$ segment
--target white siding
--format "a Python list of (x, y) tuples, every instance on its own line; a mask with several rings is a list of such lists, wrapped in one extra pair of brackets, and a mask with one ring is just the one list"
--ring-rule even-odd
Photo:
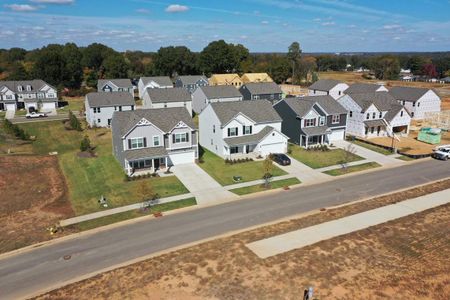
[[(422, 96), (418, 101), (417, 100), (413, 107), (413, 102), (405, 102), (405, 106), (408, 111), (413, 115), (413, 119), (419, 119), (419, 120), (424, 118), (426, 112), (441, 112), (441, 100), (437, 94), (431, 90), (430, 90)], [(404, 102), (398, 101), (402, 104)]]
[[(201, 146), (218, 155), (223, 157), (224, 149), (224, 144), (222, 131), (220, 122), (217, 116), (209, 104), (199, 115), (199, 142)], [(212, 129), (215, 128), (215, 130)]]
[[(94, 109), (88, 106), (87, 101), (86, 100), (85, 106), (86, 104), (86, 120), (91, 127), (108, 127), (108, 120), (111, 120), (113, 115), (114, 111), (119, 111), (119, 106), (113, 107), (115, 106), (109, 107), (100, 107), (100, 113), (94, 113)], [(122, 106), (122, 111), (127, 111), (132, 110), (132, 106)]]

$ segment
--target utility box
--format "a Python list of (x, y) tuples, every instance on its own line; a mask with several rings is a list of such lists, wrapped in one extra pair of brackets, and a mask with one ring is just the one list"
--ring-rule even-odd
[(441, 129), (437, 128), (422, 128), (419, 133), (418, 136), (418, 140), (426, 143), (433, 144), (440, 144), (441, 140)]

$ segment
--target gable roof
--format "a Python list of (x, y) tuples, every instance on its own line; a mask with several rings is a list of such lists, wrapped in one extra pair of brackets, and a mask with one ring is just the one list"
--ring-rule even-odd
[(113, 131), (118, 130), (121, 136), (123, 136), (135, 126), (144, 118), (164, 132), (169, 132), (181, 121), (191, 128), (193, 129), (197, 129), (188, 111), (183, 107), (176, 107), (172, 108), (152, 109), (142, 109), (130, 111), (114, 112), (113, 117)]
[(86, 98), (88, 102), (90, 107), (104, 107), (115, 106), (136, 105), (133, 96), (128, 92), (117, 92), (111, 93), (97, 92), (93, 92), (86, 95)]
[(387, 111), (391, 109), (393, 105), (399, 104), (398, 103), (395, 98), (388, 92), (373, 92), (369, 93), (362, 93), (347, 95), (350, 97), (362, 108), (362, 111), (366, 111), (372, 104), (376, 106), (379, 110), (383, 111)]
[(242, 95), (239, 91), (239, 90), (232, 86), (228, 85), (218, 85), (216, 86), (206, 86), (200, 87), (200, 88), (208, 99), (227, 98), (243, 97), (242, 96)]
[(247, 135), (236, 137), (225, 138), (224, 141), (226, 143), (230, 146), (234, 146), (248, 144), (257, 144), (269, 134), (276, 129), (270, 126), (265, 126), (261, 131), (255, 134)]
[(150, 98), (153, 103), (178, 102), (187, 102), (192, 101), (191, 94), (184, 88), (175, 88), (159, 89), (149, 88), (148, 87), (147, 92)]
[(120, 88), (128, 88), (132, 87), (132, 84), (130, 79), (100, 79), (99, 78), (97, 86), (99, 90), (100, 89), (109, 82)]
[(303, 117), (313, 108), (315, 104), (318, 104), (320, 108), (324, 110), (326, 114), (332, 115), (335, 114), (346, 114), (347, 110), (329, 95), (325, 95), (321, 96), (312, 96), (292, 98), (287, 98), (283, 100), (299, 117)]
[(266, 73), (244, 73), (241, 78), (243, 82), (273, 82), (272, 78)]
[(178, 79), (182, 81), (183, 84), (196, 84), (198, 81), (203, 80), (207, 82), (209, 82), (208, 81), (205, 76), (201, 75), (185, 75), (183, 76), (178, 76)]
[(345, 94), (364, 93), (368, 93), (375, 92), (383, 85), (372, 84), (366, 83), (353, 83), (349, 88), (344, 91)]
[[(15, 93), (19, 94), (26, 93), (30, 93), (30, 91), (26, 91), (26, 86), (29, 85), (31, 86), (31, 92), (37, 92), (38, 91), (46, 85), (56, 90), (53, 86), (40, 79), (35, 79), (33, 80), (11, 81), (0, 81), (0, 88), (4, 86), (8, 87), (7, 88)], [(18, 89), (19, 85), (23, 87), (23, 91), (19, 91)]]
[(142, 77), (140, 78), (142, 81), (144, 85), (146, 85), (152, 81), (153, 81), (156, 83), (160, 86), (173, 86), (173, 84), (169, 76), (155, 76), (153, 77)]
[(265, 123), (280, 122), (283, 120), (280, 116), (272, 106), (270, 102), (266, 100), (259, 100), (257, 101), (244, 101), (222, 102), (218, 102), (209, 104), (212, 108), (216, 114), (220, 121), (222, 125), (226, 124), (230, 121), (237, 115), (241, 113), (257, 123)]
[[(396, 103), (398, 104), (393, 104), (386, 114), (385, 113), (384, 119), (389, 122), (391, 122), (395, 117), (404, 107), (400, 104)], [(408, 115), (410, 113), (405, 109), (405, 111)]]
[(252, 82), (250, 83), (246, 83), (240, 88), (245, 89), (245, 88), (252, 94), (261, 94), (259, 95), (268, 94), (282, 94), (282, 90), (281, 89), (275, 82), (262, 82), (254, 83), (256, 82)]
[(311, 90), (325, 91), (329, 91), (337, 85), (343, 83), (342, 81), (330, 79), (321, 79), (312, 84), (308, 89)]
[(404, 87), (396, 86), (398, 87), (393, 87), (390, 89), (390, 93), (394, 96), (395, 99), (402, 101), (406, 101), (415, 102), (420, 99), (423, 95), (429, 91), (431, 89), (424, 88)]
[(234, 73), (231, 73), (227, 74), (213, 74), (210, 79), (210, 82), (217, 83), (230, 83), (234, 81), (237, 81), (242, 82), (242, 81), (238, 74)]

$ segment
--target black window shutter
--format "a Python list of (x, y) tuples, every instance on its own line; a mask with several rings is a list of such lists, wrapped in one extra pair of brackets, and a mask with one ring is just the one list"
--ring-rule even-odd
[(245, 125), (241, 128), (243, 128), (243, 136), (245, 133)]
[(143, 143), (144, 147), (147, 147), (147, 140), (145, 136), (143, 139)]
[(252, 126), (250, 126), (250, 134), (252, 134)]
[(189, 142), (189, 133), (186, 133), (186, 142)]
[(175, 143), (175, 134), (172, 134), (172, 142)]
[(131, 139), (128, 139), (128, 148), (131, 149)]
[(230, 136), (230, 128), (228, 128), (228, 136)]

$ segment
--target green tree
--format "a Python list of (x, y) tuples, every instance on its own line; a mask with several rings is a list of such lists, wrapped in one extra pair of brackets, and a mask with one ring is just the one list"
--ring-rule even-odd
[(142, 180), (139, 184), (138, 189), (138, 193), (142, 201), (146, 201), (153, 198), (154, 196), (154, 191), (152, 186), (148, 181), (144, 180)]
[(110, 55), (116, 53), (114, 50), (102, 44), (97, 43), (93, 43), (86, 47), (82, 52), (83, 56), (82, 61), (82, 66), (99, 71), (102, 65), (104, 60)]
[(175, 46), (170, 46), (168, 47), (161, 47), (158, 51), (155, 56), (154, 63), (154, 75), (162, 75), (175, 77), (177, 75), (181, 75), (194, 74), (198, 72), (196, 67), (197, 63), (197, 56), (186, 47), (182, 46), (173, 47)]
[(65, 65), (65, 61), (61, 54), (61, 46), (55, 45), (49, 45), (49, 46), (42, 48), (37, 57), (37, 59), (32, 69), (32, 74), (34, 78), (43, 78), (49, 83), (53, 85), (59, 85), (64, 79), (66, 74)]
[(298, 82), (299, 77), (297, 73), (299, 73), (299, 69), (302, 52), (300, 45), (298, 42), (293, 42), (288, 48), (288, 52), (287, 56), (290, 61), (292, 68), (292, 82), (293, 84)]
[(80, 151), (84, 152), (87, 151), (91, 150), (92, 148), (90, 140), (88, 136), (86, 135), (85, 135), (82, 140), (80, 144)]
[(30, 75), (29, 74), (26, 70), (21, 62), (15, 62), (10, 66), (7, 78), (7, 80), (25, 80), (30, 79)]
[(284, 83), (289, 78), (291, 69), (290, 66), (288, 59), (284, 56), (276, 55), (270, 60), (268, 73), (275, 82), (280, 83)]
[(82, 54), (76, 44), (72, 43), (67, 43), (64, 47), (62, 51), (62, 56), (65, 61), (64, 82), (63, 81), (64, 86), (71, 88), (80, 88), (83, 78), (83, 69), (81, 63), (82, 58)]
[(123, 56), (119, 54), (115, 54), (109, 56), (104, 60), (103, 65), (106, 78), (126, 78), (128, 75), (128, 69), (129, 67)]
[(199, 62), (201, 71), (208, 75), (215, 73), (233, 73), (238, 72), (241, 68), (241, 63), (248, 59), (249, 55), (249, 50), (242, 45), (227, 44), (224, 40), (218, 40), (210, 43), (204, 48), (200, 54)]
[(391, 55), (383, 55), (385, 56), (376, 57), (374, 61), (373, 70), (377, 79), (388, 80), (394, 80), (398, 79), (400, 71), (400, 67), (398, 57)]
[(76, 116), (75, 116), (71, 110), (69, 110), (69, 124), (70, 126), (73, 130), (82, 131), (82, 127), (80, 122)]
[(92, 70), (88, 72), (86, 78), (86, 85), (89, 87), (93, 88), (97, 87), (98, 77), (97, 71), (93, 70)]
[(268, 155), (265, 160), (263, 162), (263, 174), (264, 184), (265, 188), (268, 188), (270, 184), (270, 181), (272, 177), (273, 166), (273, 162), (271, 158)]
[(415, 55), (409, 59), (407, 65), (413, 74), (417, 75), (421, 75), (425, 64), (429, 63), (429, 62), (425, 57), (417, 55)]

